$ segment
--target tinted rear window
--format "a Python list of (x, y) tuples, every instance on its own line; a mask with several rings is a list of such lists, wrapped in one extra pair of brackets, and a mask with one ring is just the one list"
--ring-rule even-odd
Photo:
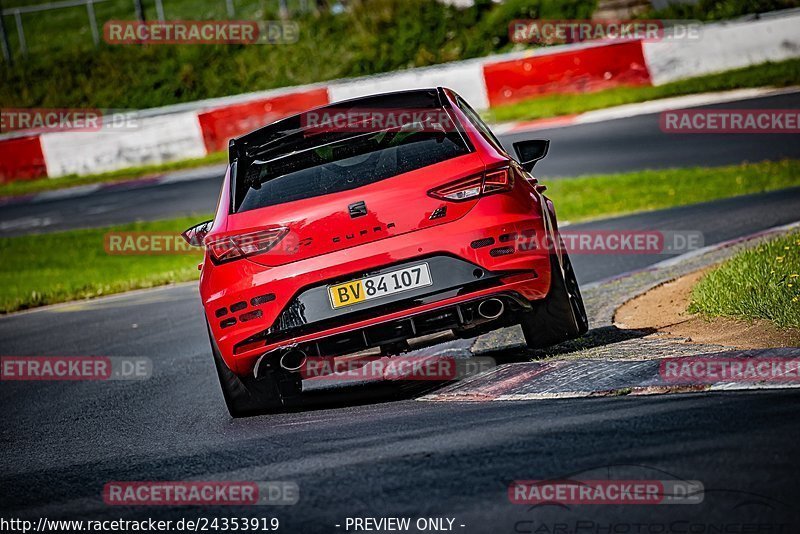
[(459, 132), (403, 131), (394, 130), (357, 135), (265, 161), (257, 157), (238, 162), (235, 182), (234, 211), (240, 212), (353, 189), (450, 159), (468, 153), (470, 149)]

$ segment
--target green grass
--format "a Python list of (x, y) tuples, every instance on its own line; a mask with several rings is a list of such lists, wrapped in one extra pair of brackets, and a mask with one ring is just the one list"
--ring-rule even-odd
[(167, 163), (134, 167), (98, 174), (81, 176), (73, 175), (57, 178), (45, 178), (30, 180), (23, 180), (0, 184), (0, 197), (7, 196), (17, 196), (37, 193), (45, 191), (104, 182), (119, 182), (151, 175), (156, 175), (170, 171), (193, 168), (227, 162), (227, 152), (217, 152), (204, 157)]
[(655, 87), (621, 87), (589, 94), (553, 95), (540, 97), (498, 107), (484, 114), (484, 118), (492, 122), (528, 120), (575, 114), (615, 106), (683, 95), (745, 88), (770, 86), (783, 87), (800, 84), (800, 58), (774, 63), (766, 63), (716, 74), (687, 79)]
[(699, 167), (682, 169), (650, 170), (628, 173), (587, 176), (578, 178), (543, 181), (548, 187), (547, 194), (554, 200), (560, 220), (572, 221), (666, 208), (674, 206), (696, 203), (740, 195), (756, 193), (800, 185), (800, 160), (785, 160), (780, 162), (767, 162), (719, 167)]
[[(199, 276), (196, 268), (200, 255), (108, 255), (104, 247), (104, 235), (111, 231), (161, 231), (176, 235), (193, 224), (209, 218), (198, 216), (155, 222), (130, 224), (100, 229), (78, 230), (57, 233), (0, 239), (0, 314), (52, 303), (100, 296), (130, 290), (195, 279)], [(651, 171), (547, 181), (549, 195), (555, 200), (560, 220), (575, 220), (648, 210), (800, 185), (800, 162), (792, 160), (775, 163), (763, 163), (728, 167)]]
[[(360, 0), (348, 2), (347, 12), (336, 15), (325, 9), (316, 14), (301, 12), (300, 5), (314, 5), (314, 1), (289, 0), (290, 16), (299, 24), (300, 36), (296, 44), (270, 45), (110, 45), (102, 41), (97, 48), (92, 43), (85, 7), (69, 8), (23, 16), (30, 53), (26, 59), (20, 55), (13, 15), (4, 17), (15, 59), (13, 67), (0, 62), (0, 107), (76, 107), (141, 109), (214, 97), (385, 72), (482, 56), (514, 48), (508, 37), (508, 22), (519, 18), (590, 19), (597, 0), (507, 0), (501, 4), (480, 0), (464, 10), (431, 0)], [(171, 0), (163, 2), (167, 19), (209, 20), (228, 19), (223, 0)], [(278, 19), (278, 0), (233, 0), (237, 19), (272, 20)], [(95, 5), (99, 26), (111, 19), (133, 20), (133, 1), (114, 0)], [(148, 19), (155, 19), (154, 2), (144, 0)]]
[[(29, 55), (34, 56), (44, 55), (66, 49), (79, 49), (91, 51), (93, 46), (92, 34), (85, 5), (56, 9), (21, 15)], [(170, 0), (162, 2), (166, 19), (201, 20), (224, 20), (228, 18), (225, 1), (203, 0)], [(103, 23), (108, 20), (135, 20), (134, 2), (125, 0), (112, 0), (94, 4), (94, 8), (101, 44), (103, 40)], [(265, 14), (263, 1), (234, 0), (237, 18), (248, 19), (256, 19)], [(14, 15), (4, 17), (11, 49), (16, 53), (20, 54), (19, 39)], [(19, 7), (47, 3), (51, 0), (7, 0), (2, 3), (4, 8)], [(154, 1), (143, 0), (147, 18), (155, 20), (156, 12)], [(277, 16), (276, 2), (265, 11), (271, 16)], [(290, 7), (297, 11), (299, 0), (289, 0)]]
[(108, 228), (80, 230), (0, 239), (0, 312), (4, 313), (58, 302), (95, 297), (137, 289), (196, 279), (198, 275), (197, 264), (201, 257), (201, 252), (181, 255), (110, 255), (105, 251), (104, 236), (108, 231), (134, 231), (165, 232), (176, 235), (193, 224), (210, 218), (199, 216), (155, 222), (127, 224)]
[(689, 311), (711, 317), (725, 316), (749, 320), (756, 319), (766, 319), (781, 327), (800, 328), (800, 233), (795, 232), (738, 254), (702, 278), (693, 289)]

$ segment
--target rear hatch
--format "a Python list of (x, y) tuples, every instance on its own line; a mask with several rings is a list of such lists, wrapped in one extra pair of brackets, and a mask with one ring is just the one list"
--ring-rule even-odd
[(473, 176), (480, 180), (485, 169), (483, 161), (457, 129), (444, 130), (404, 126), (373, 132), (342, 133), (311, 136), (301, 134), (289, 150), (254, 152), (239, 158), (233, 166), (232, 195), (232, 212), (225, 235), (257, 234), (266, 231), (283, 238), (270, 250), (248, 256), (250, 260), (266, 266), (276, 266), (447, 223), (462, 217), (476, 204), (478, 197), (451, 202), (430, 195), (429, 191)]

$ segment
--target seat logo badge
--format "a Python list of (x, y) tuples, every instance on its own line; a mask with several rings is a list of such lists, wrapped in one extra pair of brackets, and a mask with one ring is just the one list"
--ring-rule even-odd
[(360, 201), (349, 205), (348, 208), (349, 214), (351, 218), (355, 218), (367, 215), (367, 209), (366, 205), (364, 201)]

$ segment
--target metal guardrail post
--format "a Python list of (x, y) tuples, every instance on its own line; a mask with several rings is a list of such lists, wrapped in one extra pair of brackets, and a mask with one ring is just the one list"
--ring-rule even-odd
[(21, 16), (19, 9), (15, 9), (14, 14), (17, 30), (19, 41), (20, 49), (24, 57), (27, 57), (27, 47)]
[(93, 0), (87, 0), (86, 7), (91, 31), (93, 40), (95, 47), (99, 46), (99, 34), (97, 26), (97, 22), (93, 5)]
[[(0, 46), (4, 57), (9, 64), (13, 64), (13, 56), (8, 37), (8, 30), (5, 25), (4, 16), (13, 16), (16, 24), (20, 50), (26, 58), (28, 54), (28, 50), (22, 18), (22, 14), (37, 13), (58, 9), (85, 6), (93, 40), (95, 46), (99, 46), (100, 37), (94, 5), (112, 0), (59, 0), (3, 9), (0, 1)], [(142, 0), (134, 0), (135, 5), (142, 10), (140, 20), (144, 20), (144, 9), (142, 5)], [(140, 14), (139, 8), (136, 15)]]
[(13, 59), (11, 55), (10, 43), (9, 43), (2, 12), (2, 5), (0, 2), (0, 47), (2, 47), (3, 55), (5, 61), (9, 63), (9, 65), (13, 64)]
[(137, 20), (141, 22), (146, 22), (144, 7), (141, 0), (134, 0), (134, 4), (136, 16)]

